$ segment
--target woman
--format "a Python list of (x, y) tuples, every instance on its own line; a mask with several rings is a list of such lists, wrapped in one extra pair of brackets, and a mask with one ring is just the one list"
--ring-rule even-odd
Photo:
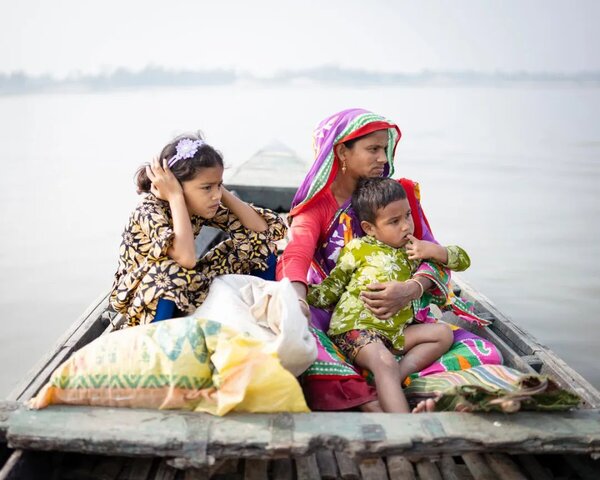
[[(308, 316), (309, 308), (305, 301), (307, 283), (320, 283), (333, 268), (340, 250), (351, 238), (364, 235), (360, 225), (350, 206), (350, 198), (360, 177), (391, 176), (394, 170), (393, 158), (401, 133), (397, 126), (382, 117), (362, 109), (350, 109), (338, 113), (320, 122), (314, 134), (315, 161), (295, 196), (290, 213), (291, 225), (288, 244), (277, 265), (277, 278), (290, 278)], [(304, 374), (303, 383), (308, 403), (312, 410), (343, 410), (358, 407), (366, 411), (380, 411), (375, 390), (355, 368), (346, 361), (325, 334), (329, 323), (330, 312), (310, 307), (310, 315), (313, 334), (317, 341), (319, 353), (317, 360)], [(362, 297), (366, 305), (381, 319), (388, 319), (413, 299), (422, 298), (423, 307), (414, 315), (421, 321), (435, 321), (426, 306), (432, 302), (443, 306), (447, 302), (449, 277), (448, 272), (434, 264), (424, 262), (413, 277), (416, 281), (372, 284)], [(415, 225), (415, 238), (435, 241), (420, 206), (418, 185), (403, 178), (401, 182), (407, 192)], [(481, 345), (470, 349), (476, 363), (499, 363), (500, 357), (494, 346), (463, 330), (455, 330), (455, 342), (474, 337)], [(429, 367), (427, 373), (434, 373), (437, 369)], [(441, 365), (439, 371), (447, 368)]]

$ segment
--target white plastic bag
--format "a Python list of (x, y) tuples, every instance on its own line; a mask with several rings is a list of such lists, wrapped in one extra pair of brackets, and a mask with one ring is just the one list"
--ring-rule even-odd
[(195, 317), (208, 318), (246, 333), (253, 337), (266, 341), (271, 351), (276, 352), (283, 367), (296, 376), (300, 375), (316, 360), (317, 354), (316, 342), (309, 330), (307, 320), (301, 310), (297, 296), (288, 278), (275, 282), (248, 275), (224, 275), (214, 278), (204, 303), (194, 313)]

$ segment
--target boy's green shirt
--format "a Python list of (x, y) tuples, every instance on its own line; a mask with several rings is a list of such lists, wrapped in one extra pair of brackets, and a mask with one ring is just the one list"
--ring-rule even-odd
[[(391, 247), (370, 236), (365, 236), (349, 241), (341, 251), (335, 267), (327, 278), (320, 285), (310, 285), (307, 300), (309, 304), (321, 308), (335, 306), (331, 320), (328, 335), (336, 335), (356, 329), (377, 331), (389, 339), (397, 350), (404, 347), (403, 329), (413, 320), (413, 309), (411, 303), (388, 320), (381, 320), (373, 315), (359, 298), (359, 293), (367, 289), (367, 284), (393, 281), (407, 281), (421, 262), (417, 260), (409, 260), (405, 249)], [(445, 267), (458, 271), (465, 270), (470, 264), (469, 257), (462, 248), (451, 245), (448, 249), (448, 263)]]

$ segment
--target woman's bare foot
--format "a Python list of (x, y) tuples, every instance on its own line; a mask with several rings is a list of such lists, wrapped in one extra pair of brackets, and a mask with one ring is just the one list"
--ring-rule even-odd
[(378, 413), (383, 412), (383, 409), (382, 409), (378, 400), (374, 400), (361, 405), (360, 405), (359, 409), (364, 412), (374, 413)]
[(435, 411), (435, 403), (434, 399), (428, 399), (420, 402), (417, 405), (412, 411), (412, 413), (416, 413), (431, 412)]

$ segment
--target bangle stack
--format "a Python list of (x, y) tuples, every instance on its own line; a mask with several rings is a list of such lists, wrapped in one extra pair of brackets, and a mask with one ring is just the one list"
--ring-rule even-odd
[(415, 279), (411, 278), (412, 279), (408, 279), (407, 282), (410, 281), (415, 282), (420, 288), (420, 293), (418, 297), (416, 298), (418, 299), (422, 297), (424, 293), (424, 288), (422, 284)]

